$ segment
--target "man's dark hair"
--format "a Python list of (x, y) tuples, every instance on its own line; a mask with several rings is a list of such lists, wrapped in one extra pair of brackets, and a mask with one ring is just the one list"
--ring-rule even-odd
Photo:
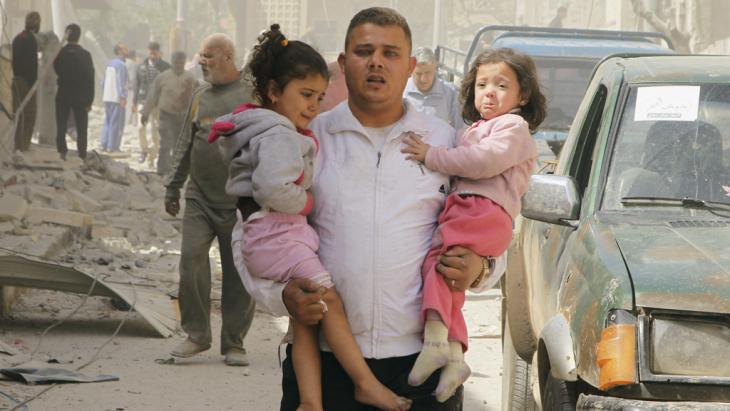
[(412, 37), (410, 28), (405, 18), (395, 10), (383, 7), (371, 7), (360, 11), (351, 19), (346, 33), (345, 46), (346, 51), (350, 40), (350, 35), (353, 29), (357, 27), (368, 23), (383, 27), (390, 26), (396, 26), (401, 28), (405, 34), (409, 44), (409, 54), (412, 47)]
[(65, 30), (67, 34), (67, 41), (75, 43), (79, 41), (81, 33), (81, 29), (79, 25), (74, 23), (70, 23), (72, 24), (67, 25)]
[(122, 43), (118, 43), (114, 45), (113, 51), (115, 56), (117, 56), (121, 50), (123, 45)]
[(152, 41), (148, 43), (148, 50), (160, 51), (160, 45), (159, 43), (155, 41)]
[(25, 18), (25, 28), (28, 30), (35, 29), (39, 27), (40, 25), (41, 18), (40, 14), (36, 11), (32, 11), (28, 13), (27, 14)]

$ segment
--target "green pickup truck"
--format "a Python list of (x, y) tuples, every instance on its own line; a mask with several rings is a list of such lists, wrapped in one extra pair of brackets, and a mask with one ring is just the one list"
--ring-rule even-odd
[(458, 83), (473, 61), (479, 54), (489, 48), (511, 48), (530, 55), (535, 61), (548, 105), (547, 117), (534, 137), (537, 141), (545, 141), (553, 153), (557, 154), (566, 137), (592, 72), (597, 63), (606, 56), (619, 53), (664, 54), (674, 53), (672, 43), (667, 37), (660, 33), (601, 30), (596, 30), (490, 25), (480, 29), (475, 35), (467, 51), (462, 51), (446, 46), (438, 46), (436, 52), (440, 72), (449, 81)]
[(730, 409), (730, 56), (675, 55), (657, 56), (611, 56), (597, 65), (553, 171), (532, 176), (509, 253), (503, 288), (503, 409), (535, 409), (540, 403), (543, 410), (603, 409), (618, 410)]

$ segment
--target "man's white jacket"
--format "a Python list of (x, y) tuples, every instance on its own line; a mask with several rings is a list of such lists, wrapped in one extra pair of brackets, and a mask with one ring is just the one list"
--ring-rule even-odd
[[(420, 113), (404, 99), (405, 114), (392, 128), (382, 149), (375, 144), (344, 102), (313, 120), (311, 129), (320, 141), (320, 150), (316, 159), (313, 186), (314, 210), (310, 216), (310, 222), (320, 236), (319, 258), (330, 273), (337, 290), (343, 300), (350, 326), (364, 357), (376, 359), (409, 355), (419, 352), (422, 344), (421, 291), (421, 268), (423, 260), (430, 247), (438, 216), (449, 190), (448, 176), (430, 171), (416, 162), (407, 160), (401, 151), (404, 132), (414, 132), (422, 136), (425, 142), (435, 146), (453, 146), (454, 130), (438, 118)], [(241, 215), (233, 233), (233, 252), (243, 283), (259, 304), (274, 314), (288, 315), (281, 296), (284, 284), (251, 277), (245, 269), (241, 253)], [(322, 340), (322, 349), (328, 349)]]

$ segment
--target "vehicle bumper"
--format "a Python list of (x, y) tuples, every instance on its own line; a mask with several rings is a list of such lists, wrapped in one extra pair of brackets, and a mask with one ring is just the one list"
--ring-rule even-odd
[(577, 403), (577, 410), (601, 410), (606, 411), (617, 410), (652, 410), (656, 411), (677, 410), (730, 410), (730, 403), (722, 403), (714, 402), (710, 403), (698, 402), (664, 401), (649, 401), (589, 395), (581, 394)]

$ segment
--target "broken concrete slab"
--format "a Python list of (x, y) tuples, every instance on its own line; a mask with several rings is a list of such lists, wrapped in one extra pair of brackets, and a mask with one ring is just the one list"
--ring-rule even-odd
[(86, 227), (92, 225), (93, 221), (93, 217), (89, 214), (38, 207), (29, 207), (27, 213), (27, 218), (32, 224), (44, 223), (50, 223), (74, 227)]
[(14, 194), (6, 193), (0, 198), (0, 221), (19, 220), (25, 216), (28, 208), (28, 205), (25, 199)]
[(84, 194), (79, 191), (73, 189), (69, 189), (66, 193), (67, 197), (71, 203), (73, 211), (85, 213), (89, 213), (100, 210), (102, 206), (99, 202), (92, 198)]
[(52, 263), (33, 258), (16, 255), (0, 255), (0, 285), (34, 288), (49, 289), (84, 294), (88, 293), (92, 296), (114, 297), (122, 299), (138, 313), (163, 337), (168, 337), (172, 336), (177, 325), (174, 305), (169, 297), (154, 289), (128, 284), (111, 284), (75, 268), (66, 265)]
[(119, 237), (125, 237), (125, 230), (106, 224), (98, 224), (94, 223), (91, 230), (91, 235), (92, 239), (110, 238)]

